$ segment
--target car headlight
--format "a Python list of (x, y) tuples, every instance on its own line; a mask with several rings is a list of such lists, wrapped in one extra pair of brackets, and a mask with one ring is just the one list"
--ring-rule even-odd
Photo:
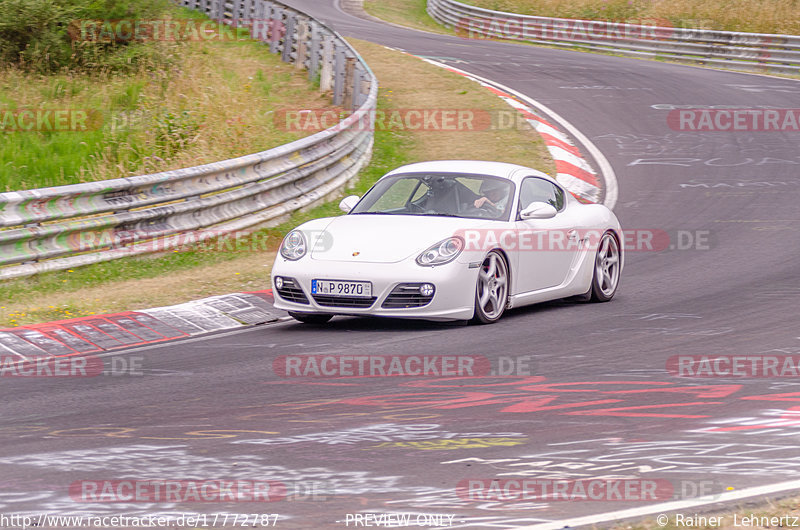
[(302, 232), (297, 230), (294, 230), (285, 237), (281, 245), (280, 252), (281, 256), (288, 260), (295, 261), (303, 257), (307, 252), (307, 244), (306, 239)]
[(421, 266), (433, 266), (442, 265), (451, 262), (460, 254), (464, 247), (464, 240), (459, 237), (451, 237), (433, 245), (418, 256), (416, 260), (417, 264)]

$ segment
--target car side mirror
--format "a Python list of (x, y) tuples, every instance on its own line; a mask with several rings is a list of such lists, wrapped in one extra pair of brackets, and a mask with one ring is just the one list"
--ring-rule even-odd
[(525, 220), (534, 219), (549, 219), (554, 217), (558, 214), (556, 208), (547, 203), (535, 201), (529, 204), (520, 214), (521, 219)]
[(356, 195), (352, 195), (344, 198), (339, 204), (340, 210), (348, 214), (356, 205), (360, 201), (360, 197)]

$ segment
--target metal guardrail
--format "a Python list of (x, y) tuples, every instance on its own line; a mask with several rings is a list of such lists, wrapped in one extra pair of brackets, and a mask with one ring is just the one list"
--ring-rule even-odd
[(454, 27), (467, 36), (479, 36), (483, 38), (498, 38), (569, 47), (576, 47), (630, 56), (668, 59), (731, 69), (767, 73), (800, 74), (800, 36), (748, 33), (695, 29), (662, 27), (602, 21), (576, 20), (523, 15), (489, 10), (450, 0), (427, 0), (427, 12), (438, 22), (448, 27)]
[(182, 5), (207, 13), (212, 19), (226, 21), (259, 21), (252, 36), (269, 45), (269, 50), (301, 68), (307, 68), (310, 79), (320, 77), (320, 90), (334, 90), (334, 104), (352, 108), (355, 112), (334, 127), (274, 149), (229, 160), (174, 171), (60, 187), (0, 193), (0, 280), (21, 277), (171, 249), (190, 240), (199, 242), (250, 229), (316, 203), (344, 187), (370, 159), (373, 140), (372, 125), (377, 104), (378, 82), (368, 65), (344, 39), (320, 21), (274, 0), (179, 0)]

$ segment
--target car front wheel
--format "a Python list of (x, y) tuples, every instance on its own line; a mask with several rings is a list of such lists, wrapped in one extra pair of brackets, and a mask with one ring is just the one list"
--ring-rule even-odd
[(591, 290), (591, 300), (597, 302), (606, 302), (612, 299), (616, 292), (619, 282), (620, 277), (621, 257), (620, 246), (616, 237), (612, 232), (608, 231), (603, 236), (599, 244), (595, 259), (593, 280)]
[(475, 322), (486, 324), (495, 322), (501, 318), (507, 306), (509, 276), (507, 264), (502, 254), (497, 251), (491, 251), (484, 260), (479, 270), (475, 299)]

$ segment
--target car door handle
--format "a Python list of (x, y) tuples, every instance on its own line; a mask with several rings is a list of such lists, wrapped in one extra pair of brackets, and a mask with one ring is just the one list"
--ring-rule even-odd
[(574, 229), (570, 229), (567, 233), (569, 239), (574, 241), (578, 239), (578, 231)]

